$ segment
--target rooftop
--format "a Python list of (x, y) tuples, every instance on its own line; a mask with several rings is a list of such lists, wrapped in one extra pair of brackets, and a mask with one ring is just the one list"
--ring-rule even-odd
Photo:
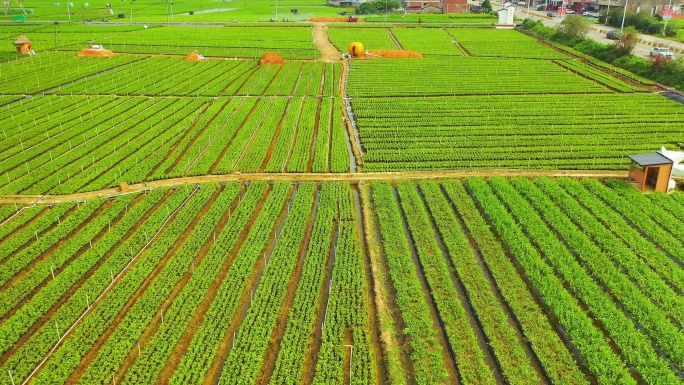
[(641, 154), (631, 155), (627, 156), (633, 161), (643, 167), (644, 166), (648, 166), (668, 164), (672, 164), (673, 162), (672, 160), (659, 153), (655, 153)]

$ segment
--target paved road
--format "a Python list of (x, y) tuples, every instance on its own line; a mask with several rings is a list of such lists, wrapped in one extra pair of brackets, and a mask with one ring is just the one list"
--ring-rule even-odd
[[(675, 42), (649, 35), (640, 34), (639, 38), (646, 43), (651, 44), (638, 43), (635, 48), (634, 54), (641, 57), (648, 58), (651, 48), (655, 45), (669, 47), (674, 50), (677, 56), (683, 56), (684, 50), (684, 43)], [(612, 27), (593, 23), (591, 25), (592, 29), (588, 35), (591, 39), (607, 44), (611, 44), (614, 42), (606, 38), (606, 32), (616, 28)], [(556, 18), (550, 19), (546, 17), (546, 12), (530, 10), (529, 14), (531, 19), (538, 20), (542, 20), (546, 26), (555, 27), (561, 22), (561, 18)], [(527, 18), (527, 8), (516, 8), (516, 16), (522, 19)]]

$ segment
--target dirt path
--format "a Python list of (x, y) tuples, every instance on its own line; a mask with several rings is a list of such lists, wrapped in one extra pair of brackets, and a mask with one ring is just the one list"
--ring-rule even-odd
[(327, 26), (323, 23), (313, 23), (313, 29), (314, 43), (322, 54), (319, 60), (326, 61), (336, 61), (340, 60), (340, 55), (336, 48), (332, 44), (329, 40), (327, 34)]
[(502, 170), (468, 170), (434, 171), (388, 172), (349, 173), (237, 173), (217, 175), (191, 176), (132, 184), (123, 193), (117, 188), (112, 188), (95, 191), (62, 195), (0, 195), (0, 204), (48, 204), (83, 201), (114, 196), (127, 193), (136, 193), (151, 189), (166, 187), (174, 187), (191, 184), (210, 183), (220, 183), (254, 181), (310, 181), (317, 182), (340, 181), (353, 182), (387, 180), (453, 179), (457, 178), (498, 176), (511, 177), (517, 176), (524, 177), (563, 177), (586, 178), (626, 178), (629, 173), (625, 170), (529, 170), (504, 169)]

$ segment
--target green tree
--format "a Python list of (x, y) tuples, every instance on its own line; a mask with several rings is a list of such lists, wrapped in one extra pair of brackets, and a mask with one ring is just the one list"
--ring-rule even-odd
[(362, 4), (356, 8), (355, 13), (360, 15), (375, 14), (381, 14), (386, 12), (390, 13), (401, 7), (400, 1), (396, 0), (375, 0), (377, 1), (367, 2)]
[(484, 0), (481, 5), (481, 9), (480, 7), (481, 13), (491, 13), (493, 9), (492, 10), (492, 6), (489, 0)]
[(632, 52), (637, 42), (637, 30), (633, 27), (626, 27), (623, 31), (618, 40), (612, 45), (611, 50), (615, 56), (629, 56)]
[(571, 39), (582, 38), (586, 37), (589, 30), (589, 24), (582, 16), (576, 15), (570, 15), (565, 18), (559, 25), (557, 28), (559, 33)]

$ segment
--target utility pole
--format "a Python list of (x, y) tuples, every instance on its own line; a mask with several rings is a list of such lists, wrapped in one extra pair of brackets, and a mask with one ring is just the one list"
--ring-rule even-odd
[(667, 11), (664, 10), (663, 13), (664, 25), (663, 32), (663, 36), (667, 35), (666, 34), (667, 23), (668, 21), (672, 16), (672, 0), (670, 0), (668, 6)]
[(628, 0), (625, 0), (625, 3), (623, 12), (623, 16), (620, 30), (622, 35), (624, 27), (625, 20), (627, 8), (628, 2)]

